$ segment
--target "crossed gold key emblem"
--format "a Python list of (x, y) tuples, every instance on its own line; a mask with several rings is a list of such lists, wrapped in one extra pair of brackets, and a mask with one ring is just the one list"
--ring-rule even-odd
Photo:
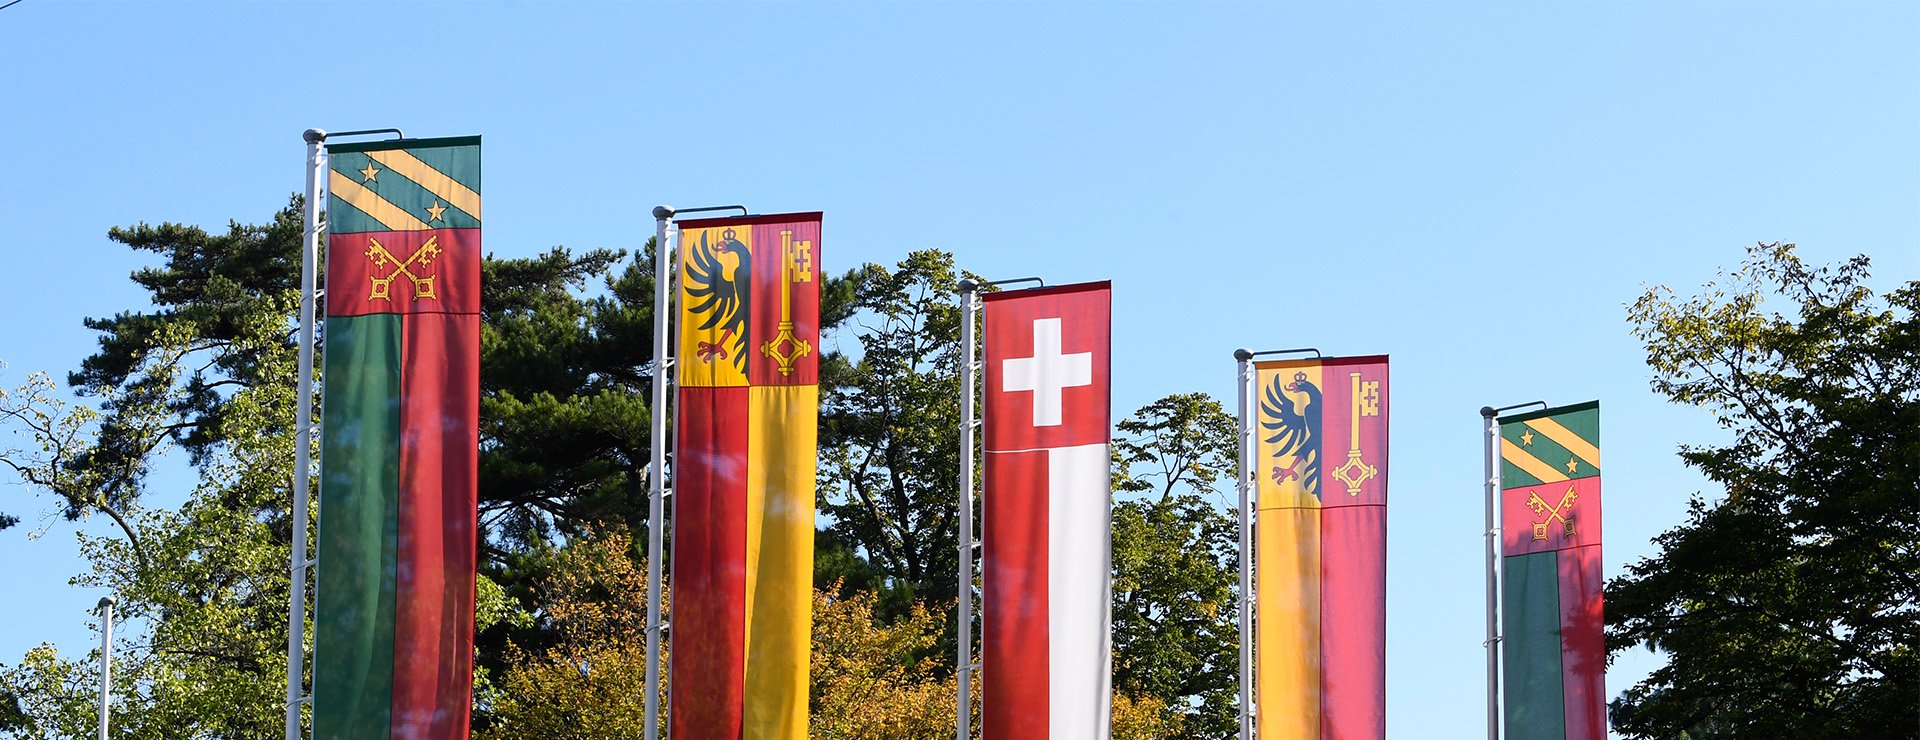
[(437, 235), (434, 235), (402, 262), (374, 238), (369, 237), (369, 246), (365, 253), (375, 270), (388, 266), (392, 267), (385, 277), (371, 276), (372, 285), (369, 300), (378, 299), (392, 301), (391, 285), (398, 276), (404, 275), (412, 284), (412, 300), (438, 299), (435, 285), (436, 275), (420, 277), (411, 270), (416, 267), (424, 271), (443, 250), (437, 243)]
[(1572, 508), (1577, 498), (1574, 486), (1570, 486), (1558, 502), (1550, 506), (1537, 492), (1530, 492), (1526, 504), (1537, 514), (1545, 513), (1547, 517), (1533, 524), (1533, 540), (1543, 541), (1548, 538), (1549, 525), (1557, 519), (1563, 527), (1563, 536), (1570, 538), (1575, 534), (1575, 524), (1572, 519)]

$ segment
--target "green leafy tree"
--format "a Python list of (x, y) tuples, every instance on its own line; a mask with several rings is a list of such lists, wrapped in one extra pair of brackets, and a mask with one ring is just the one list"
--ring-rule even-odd
[(833, 519), (827, 530), (832, 542), (843, 543), (885, 577), (877, 585), (890, 595), (882, 601), (882, 614), (891, 615), (916, 600), (949, 601), (956, 600), (958, 476), (960, 312), (956, 302), (958, 274), (950, 254), (932, 249), (913, 252), (892, 270), (871, 263), (847, 276), (847, 320), (861, 352), (854, 360), (838, 353), (822, 358), (821, 509)]
[(1665, 288), (1650, 289), (1629, 311), (1654, 373), (1653, 389), (1677, 403), (1705, 408), (1729, 432), (1727, 443), (1683, 446), (1680, 458), (1727, 491), (1722, 500), (1693, 496), (1686, 521), (1656, 538), (1660, 553), (1632, 564), (1606, 588), (1609, 650), (1617, 652), (1641, 645), (1663, 653), (1667, 663), (1624, 693), (1611, 709), (1614, 728), (1630, 737), (1920, 737), (1920, 280), (1879, 296), (1867, 287), (1868, 259), (1862, 256), (1833, 267), (1808, 266), (1788, 243), (1753, 246), (1742, 267), (1684, 301)]
[(1114, 689), (1137, 700), (1130, 711), (1169, 713), (1183, 737), (1227, 738), (1238, 733), (1238, 538), (1234, 518), (1214, 502), (1232, 482), (1237, 463), (1236, 420), (1206, 393), (1170, 395), (1147, 405), (1117, 424), (1115, 490), (1134, 497), (1115, 504), (1113, 519), (1113, 573)]

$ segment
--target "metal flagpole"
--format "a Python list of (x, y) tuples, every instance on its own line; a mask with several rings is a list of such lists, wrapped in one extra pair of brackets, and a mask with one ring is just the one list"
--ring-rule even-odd
[(1239, 439), (1239, 472), (1236, 482), (1239, 503), (1240, 583), (1240, 705), (1241, 709), (1240, 740), (1250, 740), (1257, 717), (1256, 709), (1253, 703), (1253, 666), (1252, 513), (1254, 434), (1250, 387), (1253, 382), (1253, 352), (1247, 349), (1237, 349), (1234, 354), (1237, 364)]
[(115, 601), (114, 597), (108, 595), (99, 601), (97, 607), (102, 614), (101, 680), (98, 731), (98, 740), (108, 740), (109, 734), (110, 701), (112, 658), (112, 632)]
[(958, 572), (958, 642), (957, 653), (958, 681), (956, 723), (956, 739), (965, 740), (970, 736), (972, 654), (973, 584), (975, 533), (973, 517), (975, 431), (978, 425), (975, 397), (978, 366), (975, 331), (979, 284), (971, 279), (962, 279), (959, 284), (962, 315), (961, 332), (964, 360), (961, 372), (962, 418), (960, 428), (959, 501)]
[(1484, 406), (1480, 411), (1483, 420), (1485, 447), (1483, 456), (1485, 481), (1486, 603), (1487, 732), (1489, 740), (1499, 740), (1501, 734), (1500, 711), (1500, 655), (1498, 565), (1501, 530), (1496, 518), (1498, 490), (1501, 480), (1498, 467), (1499, 424), (1497, 417), (1502, 412), (1534, 406), (1546, 407), (1544, 400), (1496, 408)]
[(650, 487), (649, 513), (646, 654), (644, 712), (644, 739), (658, 739), (658, 692), (660, 673), (661, 614), (660, 599), (663, 572), (662, 547), (664, 531), (664, 520), (667, 375), (671, 366), (667, 359), (669, 326), (670, 262), (671, 253), (667, 236), (674, 209), (662, 204), (651, 211), (656, 219), (655, 254), (654, 338), (651, 420), (651, 455), (648, 471)]
[(307, 535), (309, 528), (310, 451), (312, 434), (313, 351), (315, 342), (315, 310), (317, 264), (321, 230), (319, 189), (323, 165), (322, 147), (327, 135), (325, 131), (314, 127), (302, 133), (307, 146), (307, 168), (300, 284), (299, 328), (296, 393), (291, 548), (287, 689), (285, 709), (285, 740), (300, 740), (304, 679), (304, 635), (306, 575), (311, 564), (307, 552)]
[(1497, 556), (1496, 499), (1499, 482), (1495, 460), (1497, 440), (1499, 435), (1498, 410), (1490, 406), (1481, 408), (1484, 425), (1484, 445), (1483, 457), (1485, 480), (1486, 622), (1487, 700), (1487, 730), (1489, 740), (1500, 740), (1499, 707), (1499, 658)]

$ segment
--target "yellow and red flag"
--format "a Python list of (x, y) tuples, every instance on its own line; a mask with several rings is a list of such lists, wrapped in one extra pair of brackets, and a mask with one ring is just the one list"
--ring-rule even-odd
[(680, 739), (796, 740), (807, 737), (818, 386), (820, 212), (686, 221), (680, 224), (677, 442), (674, 474), (673, 595), (670, 733)]
[(1377, 739), (1385, 737), (1385, 554), (1388, 435), (1388, 365), (1386, 356), (1256, 362), (1257, 420), (1254, 471), (1256, 482), (1257, 736), (1260, 740)]

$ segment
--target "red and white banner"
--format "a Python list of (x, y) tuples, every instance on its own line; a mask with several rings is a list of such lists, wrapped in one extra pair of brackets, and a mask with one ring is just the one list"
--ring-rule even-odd
[(983, 727), (985, 740), (1104, 740), (1109, 737), (1110, 708), (1110, 285), (1103, 282), (985, 294), (985, 463), (983, 585)]

